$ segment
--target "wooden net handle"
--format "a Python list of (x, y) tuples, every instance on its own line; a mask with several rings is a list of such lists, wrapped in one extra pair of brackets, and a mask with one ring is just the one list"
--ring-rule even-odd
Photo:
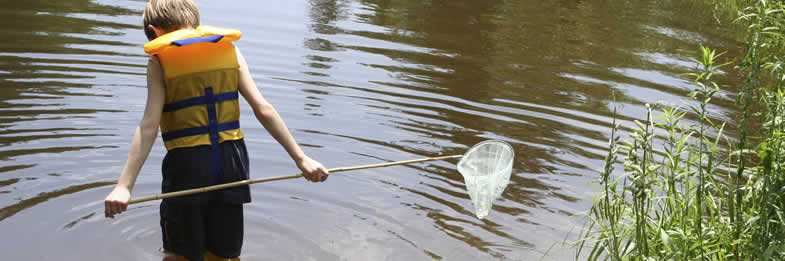
[[(150, 201), (162, 199), (195, 194), (246, 185), (271, 182), (281, 180), (295, 179), (302, 177), (302, 173), (299, 174), (253, 179), (215, 185), (179, 191), (160, 194), (146, 196), (138, 198), (132, 199), (127, 203), (130, 205)], [(424, 162), (450, 159), (462, 157), (464, 155), (451, 155), (447, 156), (442, 156), (400, 161), (383, 163), (372, 164), (342, 167), (328, 169), (328, 172), (333, 173), (346, 172), (356, 170), (378, 168)]]

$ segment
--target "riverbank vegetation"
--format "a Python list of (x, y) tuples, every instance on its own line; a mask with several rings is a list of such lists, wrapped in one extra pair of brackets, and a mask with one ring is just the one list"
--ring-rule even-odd
[[(743, 58), (722, 57), (718, 51), (703, 46), (698, 60), (699, 68), (691, 76), (695, 87), (690, 96), (699, 104), (685, 109), (652, 104), (647, 107), (646, 118), (638, 121), (628, 137), (621, 138), (619, 124), (614, 120), (604, 168), (600, 177), (602, 192), (588, 214), (588, 220), (578, 247), (576, 258), (596, 260), (785, 260), (785, 156), (785, 1), (742, 0), (724, 3), (718, 7), (738, 11), (734, 20), (745, 29), (746, 44)], [(725, 135), (726, 124), (712, 119), (708, 108), (712, 100), (722, 87), (718, 84), (717, 77), (736, 77), (723, 72), (733, 67), (743, 73), (744, 80), (735, 98), (740, 111), (735, 122), (737, 131), (732, 135)]]

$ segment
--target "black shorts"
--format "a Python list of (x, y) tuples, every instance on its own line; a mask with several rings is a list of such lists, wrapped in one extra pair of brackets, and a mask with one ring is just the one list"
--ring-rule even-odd
[(220, 202), (216, 202), (203, 205), (190, 205), (173, 204), (169, 202), (162, 202), (160, 207), (163, 247), (165, 251), (186, 257), (189, 260), (202, 260), (207, 251), (220, 257), (229, 258), (239, 257), (243, 242), (243, 204), (228, 204)]
[[(207, 250), (218, 256), (228, 258), (239, 257), (243, 240), (243, 215), (242, 204), (250, 202), (250, 190), (248, 186), (242, 186), (222, 190), (166, 199), (160, 204), (160, 212), (163, 243), (164, 250), (179, 255), (184, 256), (190, 260), (201, 260)], [(162, 168), (163, 176), (162, 189), (164, 193), (248, 179), (249, 173), (247, 151), (243, 140), (224, 141), (219, 147), (222, 158), (222, 173), (211, 172), (211, 147), (206, 145), (186, 148), (179, 148), (168, 151), (163, 161)]]

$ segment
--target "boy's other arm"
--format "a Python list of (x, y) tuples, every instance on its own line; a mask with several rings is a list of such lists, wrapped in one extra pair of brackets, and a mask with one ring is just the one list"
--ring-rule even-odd
[(276, 110), (261, 94), (252, 78), (247, 63), (238, 48), (237, 53), (238, 62), (240, 66), (239, 71), (239, 91), (252, 108), (257, 119), (277, 142), (281, 144), (300, 169), (308, 181), (319, 182), (326, 180), (328, 176), (328, 171), (318, 162), (307, 156), (296, 142)]
[(147, 78), (148, 93), (146, 107), (141, 121), (134, 133), (126, 162), (116, 185), (112, 192), (105, 198), (105, 217), (112, 217), (126, 210), (130, 195), (140, 170), (145, 161), (148, 156), (158, 134), (159, 125), (164, 104), (164, 100), (165, 94), (163, 76), (161, 66), (157, 59), (153, 57), (148, 61)]

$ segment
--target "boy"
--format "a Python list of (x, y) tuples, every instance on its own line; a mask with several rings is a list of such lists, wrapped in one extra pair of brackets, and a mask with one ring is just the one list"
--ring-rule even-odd
[[(148, 95), (144, 116), (134, 134), (128, 158), (115, 188), (105, 199), (105, 216), (110, 217), (125, 211), (138, 173), (148, 155), (160, 128), (167, 153), (162, 164), (162, 192), (169, 192), (248, 179), (248, 156), (239, 125), (239, 111), (238, 92), (250, 104), (256, 117), (265, 128), (285, 149), (308, 180), (314, 182), (323, 182), (329, 175), (324, 167), (304, 154), (273, 107), (262, 96), (256, 87), (244, 58), (232, 43), (240, 38), (239, 31), (199, 25), (199, 12), (192, 0), (152, 0), (147, 3), (143, 15), (145, 33), (150, 41), (144, 48), (150, 56), (147, 73)], [(246, 186), (163, 200), (160, 207), (163, 248), (167, 254), (166, 260), (201, 260), (205, 258), (215, 260), (236, 260), (240, 254), (243, 237), (243, 221), (242, 204), (250, 202), (250, 189)]]

